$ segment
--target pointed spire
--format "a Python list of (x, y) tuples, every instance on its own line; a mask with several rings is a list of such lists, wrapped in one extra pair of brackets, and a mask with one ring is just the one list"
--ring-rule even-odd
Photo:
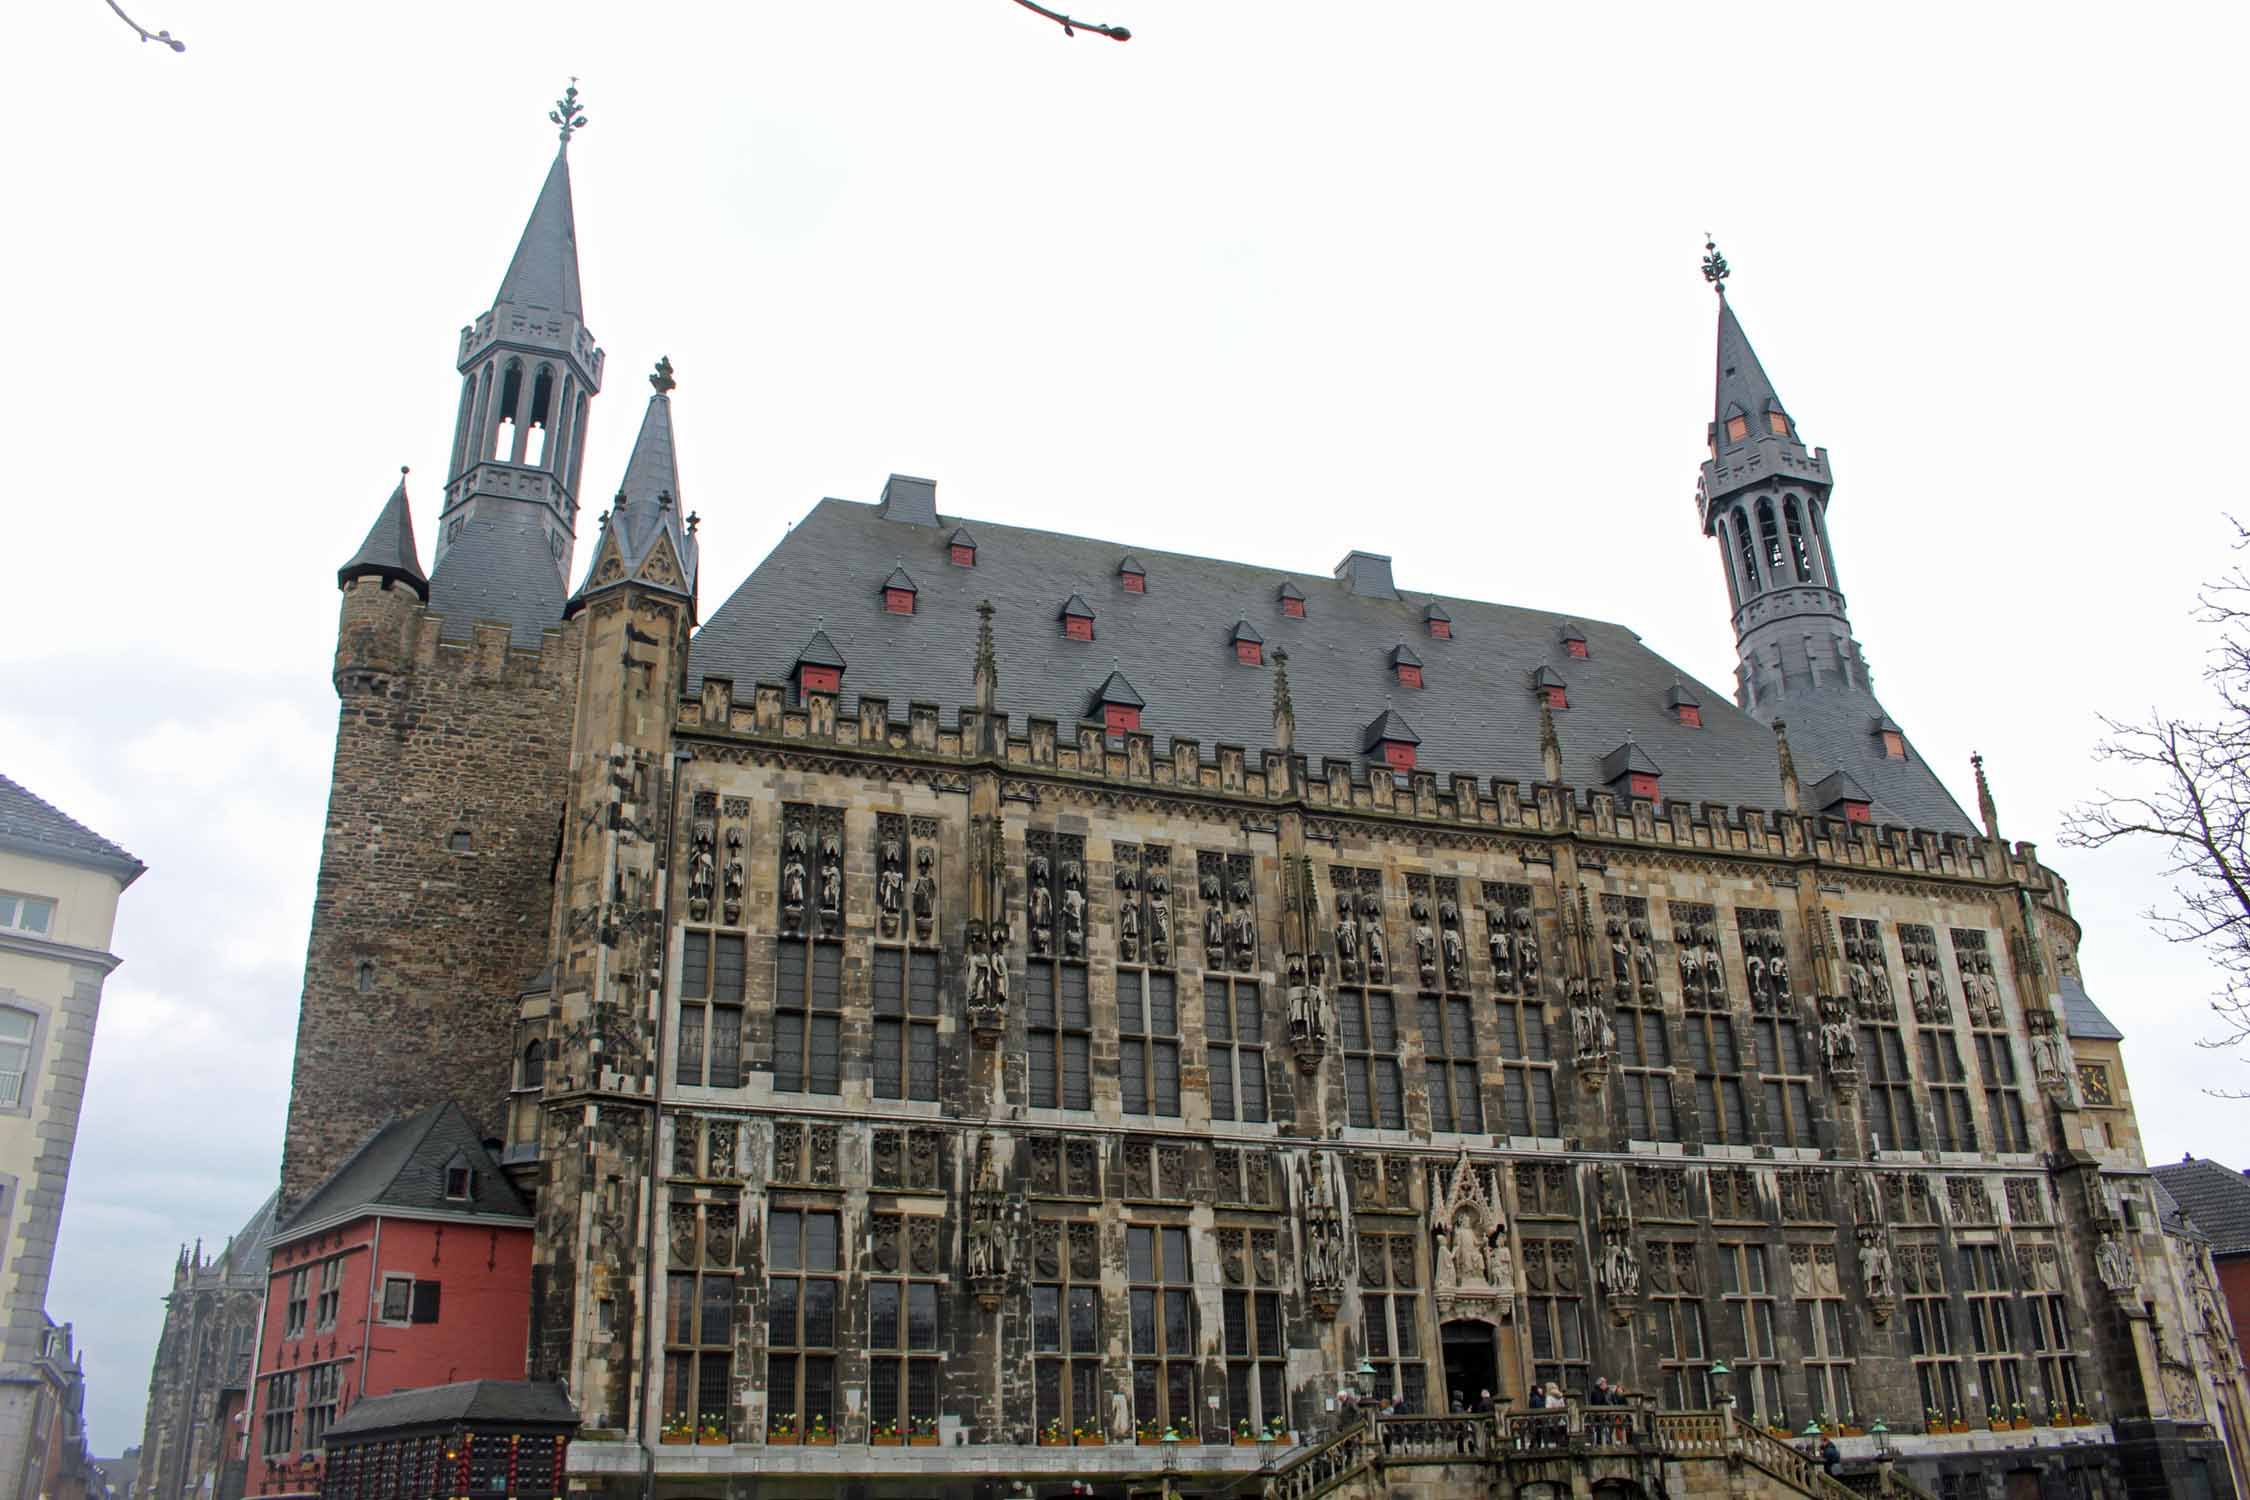
[(1985, 773), (1982, 753), (1973, 753), (1971, 758), (1975, 776), (1979, 816), (1988, 838), (1995, 842), (2001, 842), (1996, 806)]
[(583, 320), (572, 195), (566, 145), (555, 156), (495, 300), (562, 313)]
[(1779, 773), (1784, 807), (1787, 812), (1794, 814), (1801, 812), (1801, 796), (1800, 787), (1787, 735), (1785, 721), (1776, 720), (1773, 726), (1776, 739)]
[(1273, 728), (1275, 749), (1285, 753), (1293, 751), (1294, 743), (1295, 720), (1287, 673), (1288, 652), (1284, 649), (1277, 648), (1273, 656)]
[(1730, 417), (1746, 418), (1751, 435), (1768, 430), (1766, 412), (1786, 412), (1736, 316), (1732, 303), (1722, 298), (1719, 307), (1714, 416), (1721, 443), (1726, 442), (1726, 424)]
[(659, 366), (663, 379), (651, 396), (618, 492), (620, 508), (628, 503), (643, 507), (667, 495), (676, 506), (681, 495), (669, 394), (676, 385), (667, 359)]
[[(662, 588), (694, 598), (697, 591), (699, 544), (679, 502), (681, 492), (670, 396), (677, 384), (667, 358), (651, 377), (652, 394), (611, 509), (600, 517), (601, 531), (580, 587), (566, 606), (566, 613), (575, 612), (595, 588), (628, 581)], [(644, 576), (643, 565), (668, 537), (680, 571), (678, 578), (666, 578), (662, 566)], [(604, 559), (613, 554), (619, 567), (613, 575), (607, 568)]]
[(1560, 783), (1562, 779), (1562, 764), (1559, 737), (1551, 705), (1542, 698), (1540, 709), (1540, 746), (1544, 779), (1550, 783)]
[(428, 580), (419, 564), (405, 482), (408, 469), (402, 465), (399, 480), (358, 550), (338, 571), (339, 588), (360, 577), (376, 577), (411, 587), (425, 604), (429, 598)]
[(985, 599), (976, 608), (980, 620), (976, 648), (974, 675), (976, 706), (980, 713), (989, 714), (995, 711), (998, 679), (995, 647), (991, 621), (995, 611), (990, 599)]

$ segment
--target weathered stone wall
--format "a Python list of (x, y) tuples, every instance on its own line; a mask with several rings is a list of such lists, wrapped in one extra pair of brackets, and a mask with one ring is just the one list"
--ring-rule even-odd
[(515, 996), (548, 959), (553, 877), (577, 684), (578, 638), (573, 626), (550, 631), (537, 652), (510, 649), (507, 627), (477, 625), (469, 643), (439, 641), (439, 618), (417, 606), (409, 591), (361, 578), (345, 588), (336, 669), (340, 706), (338, 737), (307, 958), (283, 1164), (283, 1211), (298, 1201), (387, 1118), (452, 1098), (487, 1135), (500, 1135), (515, 1036)]

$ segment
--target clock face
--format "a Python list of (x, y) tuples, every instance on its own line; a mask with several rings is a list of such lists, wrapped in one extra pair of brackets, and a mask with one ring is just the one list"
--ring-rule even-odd
[(2079, 1063), (2077, 1069), (2078, 1079), (2083, 1097), (2088, 1105), (2112, 1105), (2114, 1100), (2106, 1067), (2098, 1063)]

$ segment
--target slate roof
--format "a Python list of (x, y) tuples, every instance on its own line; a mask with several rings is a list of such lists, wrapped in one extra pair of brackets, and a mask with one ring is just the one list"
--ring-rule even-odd
[[(1570, 708), (1556, 715), (1565, 782), (1597, 786), (1599, 759), (1631, 734), (1664, 767), (1667, 797), (1778, 809), (1782, 805), (1772, 730), (1702, 683), (1703, 728), (1688, 728), (1668, 712), (1667, 694), (1687, 675), (1618, 623), (1583, 623), (1591, 660), (1570, 659), (1562, 642), (1569, 618), (1523, 607), (1414, 593), (1392, 598), (1354, 592), (1341, 582), (1305, 578), (1306, 618), (1283, 615), (1290, 570), (1132, 547), (1165, 583), (1160, 609), (1126, 596), (1110, 607), (1098, 647), (1051, 629), (1057, 595), (1107, 586), (1123, 544), (977, 520), (981, 541), (975, 570), (943, 566), (952, 516), (926, 527), (888, 520), (876, 506), (829, 498), (819, 503), (709, 617), (690, 647), (690, 691), (708, 675), (732, 678), (738, 692), (789, 678), (794, 648), (818, 618), (855, 666), (843, 680), (844, 697), (886, 697), (896, 711), (917, 700), (951, 710), (972, 702), (978, 600), (993, 600), (1000, 707), (1018, 728), (1032, 714), (1072, 723), (1110, 668), (1112, 653), (1147, 700), (1142, 724), (1154, 733), (1259, 748), (1271, 742), (1270, 697), (1245, 691), (1227, 635), (1236, 618), (1265, 619), (1269, 641), (1290, 651), (1297, 749), (1312, 760), (1361, 757), (1364, 728), (1397, 686), (1386, 653), (1413, 630), (1427, 604), (1440, 601), (1453, 617), (1453, 638), (1429, 642), (1437, 684), (1414, 699), (1423, 768), (1532, 783), (1541, 780), (1537, 701), (1528, 684), (1536, 667), (1569, 666)], [(1836, 689), (1789, 700), (1791, 738), (1800, 777), (1846, 769), (1871, 791), (1875, 821), (1968, 834), (1974, 827), (1918, 754), (1886, 761), (1870, 726), (1882, 709), (1870, 695)], [(890, 615), (863, 582), (899, 558), (930, 561), (915, 615)]]
[(567, 313), (572, 317), (583, 318), (567, 147), (557, 152), (494, 301)]
[(338, 571), (339, 587), (358, 577), (371, 576), (409, 584), (426, 604), (429, 593), (428, 580), (419, 563), (406, 488), (403, 474), (356, 553)]
[(1363, 744), (1370, 753), (1385, 742), (1419, 746), (1421, 738), (1404, 717), (1387, 707), (1367, 725), (1363, 738)]
[(589, 556), (586, 573), (569, 607), (574, 611), (598, 585), (593, 574), (602, 566), (606, 543), (614, 542), (625, 579), (633, 579), (662, 539), (669, 538), (684, 580), (671, 591), (693, 597), (698, 569), (697, 538), (685, 527), (669, 396), (660, 390), (651, 397), (612, 508), (606, 513)]
[(120, 846), (73, 819), (7, 777), (0, 774), (0, 846), (96, 868), (120, 875), (128, 886), (146, 867)]
[(2200, 1232), (2175, 1198), (2160, 1179), (2151, 1179), (2161, 1228), (2167, 1233), (2181, 1236), (2208, 1244), (2208, 1237)]
[(559, 1383), (485, 1379), (411, 1389), (357, 1400), (346, 1414), (325, 1429), (330, 1438), (417, 1428), (448, 1427), (462, 1423), (476, 1424), (577, 1427), (580, 1420)]
[(2121, 1041), (2124, 1034), (2094, 1002), (2076, 976), (2064, 973), (2059, 980), (2059, 990), (2063, 1002), (2066, 1034), (2074, 1039)]
[(2216, 1161), (2189, 1157), (2178, 1163), (2158, 1165), (2151, 1170), (2158, 1184), (2172, 1195), (2186, 1214), (2193, 1228), (2209, 1240), (2214, 1256), (2250, 1253), (2250, 1179)]
[[(1715, 410), (1718, 421), (1731, 414), (1753, 416), (1771, 410), (1784, 411), (1771, 382), (1751, 346), (1730, 304), (1722, 295), (1718, 326)], [(1763, 424), (1753, 422), (1753, 431)]]
[(1113, 669), (1096, 690), (1090, 702), (1088, 712), (1093, 715), (1106, 705), (1139, 708), (1145, 706), (1145, 701), (1128, 680), (1119, 672)]
[(562, 575), (554, 563), (546, 533), (525, 510), (521, 519), (480, 517), (465, 520), (429, 581), (429, 606), (443, 616), (441, 639), (468, 640), (478, 619), (508, 624), (513, 645), (538, 650), (543, 630), (561, 626), (565, 597)]
[[(386, 1210), (409, 1216), (419, 1213), (465, 1214), (530, 1222), (531, 1208), (500, 1170), (457, 1105), (449, 1101), (383, 1125), (278, 1226), (276, 1237), (292, 1237), (306, 1230)], [(472, 1195), (466, 1202), (445, 1197), (444, 1169), (459, 1155), (474, 1172)]]

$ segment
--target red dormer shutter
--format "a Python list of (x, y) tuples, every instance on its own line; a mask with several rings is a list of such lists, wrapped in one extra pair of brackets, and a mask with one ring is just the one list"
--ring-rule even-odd
[(1629, 794), (1636, 799), (1656, 800), (1659, 796), (1659, 777), (1641, 773), (1630, 773), (1627, 779)]
[(1702, 722), (1699, 707), (1694, 705), (1681, 705), (1678, 709), (1678, 720), (1683, 726), (1701, 728)]
[(1145, 593), (1145, 576), (1137, 574), (1122, 575), (1124, 589), (1129, 592), (1138, 593)]
[(832, 667), (806, 665), (799, 668), (799, 685), (802, 692), (836, 692), (840, 685), (840, 670)]
[(895, 614), (909, 615), (914, 613), (916, 596), (913, 591), (899, 588), (885, 588), (884, 593), (884, 605), (887, 612)]
[(1251, 641), (1239, 641), (1235, 643), (1239, 663), (1250, 665), (1262, 665), (1262, 643)]
[(1401, 663), (1396, 668), (1398, 682), (1402, 685), (1417, 688), (1423, 687), (1422, 670), (1419, 666), (1409, 665)]
[(1439, 620), (1430, 620), (1429, 625), (1429, 635), (1434, 638), (1443, 639), (1451, 639), (1451, 627), (1449, 621)]
[(954, 566), (974, 568), (976, 550), (974, 546), (955, 543), (949, 545), (949, 559)]
[(1066, 638), (1074, 640), (1087, 641), (1093, 640), (1093, 620), (1078, 616), (1067, 616), (1064, 621)]
[(1583, 640), (1574, 639), (1566, 642), (1566, 649), (1569, 656), (1578, 659), (1586, 659), (1589, 655), (1587, 643)]
[(1282, 612), (1286, 617), (1297, 618), (1305, 618), (1305, 600), (1290, 598), (1286, 598), (1281, 601)]
[(1105, 730), (1112, 735), (1140, 729), (1140, 708), (1123, 705), (1104, 705)]
[(1385, 762), (1394, 771), (1412, 771), (1416, 764), (1416, 745), (1397, 741), (1386, 740), (1381, 742)]
[(1552, 709), (1564, 709), (1568, 708), (1566, 689), (1560, 686), (1552, 686), (1543, 689), (1546, 705)]

